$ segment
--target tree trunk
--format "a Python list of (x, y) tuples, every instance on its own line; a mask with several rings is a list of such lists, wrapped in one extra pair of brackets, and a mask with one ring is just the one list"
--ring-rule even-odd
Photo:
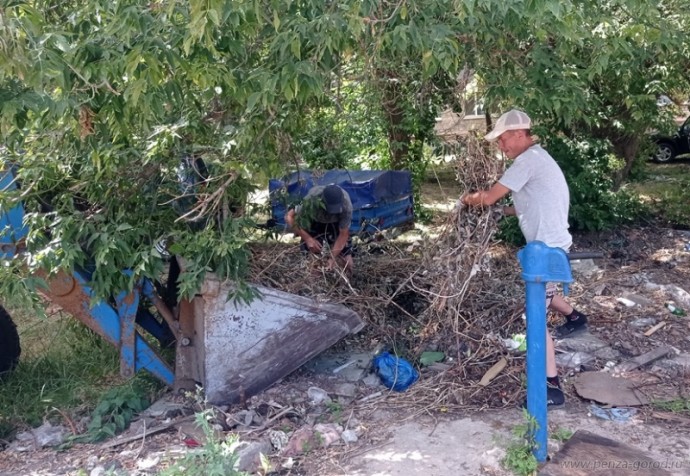
[(400, 170), (406, 167), (407, 160), (409, 151), (410, 137), (404, 126), (404, 111), (401, 105), (405, 103), (400, 97), (399, 87), (395, 81), (389, 79), (384, 88), (383, 104), (382, 104), (384, 112), (388, 121), (387, 128), (387, 132), (391, 162), (391, 168), (395, 170)]
[(629, 175), (640, 147), (641, 142), (639, 136), (623, 136), (616, 140), (612, 141), (614, 148), (616, 154), (625, 160), (625, 166), (615, 175), (613, 186), (613, 191), (618, 191)]

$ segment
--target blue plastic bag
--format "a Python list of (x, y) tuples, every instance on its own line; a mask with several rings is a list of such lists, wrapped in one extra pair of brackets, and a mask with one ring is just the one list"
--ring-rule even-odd
[(383, 352), (374, 358), (373, 364), (375, 372), (379, 377), (383, 385), (390, 389), (400, 392), (404, 391), (417, 381), (419, 375), (415, 368), (405, 359), (394, 356), (387, 352)]

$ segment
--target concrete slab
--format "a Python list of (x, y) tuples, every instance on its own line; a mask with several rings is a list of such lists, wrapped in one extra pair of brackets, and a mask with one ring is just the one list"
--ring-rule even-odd
[[(506, 454), (494, 440), (495, 429), (485, 422), (468, 418), (441, 423), (435, 427), (418, 422), (411, 422), (395, 428), (390, 442), (382, 447), (372, 450), (357, 458), (345, 474), (352, 476), (424, 476), (473, 475), (482, 474), (483, 467), (500, 469), (500, 459)], [(509, 471), (491, 474), (510, 475)]]
[[(524, 422), (521, 410), (515, 408), (478, 413), (470, 417), (437, 421), (428, 418), (399, 424), (390, 421), (386, 426), (391, 435), (387, 442), (358, 455), (337, 469), (328, 472), (329, 476), (474, 476), (481, 474), (500, 476), (512, 475), (500, 465), (513, 429)], [(550, 432), (562, 429), (575, 433), (580, 429), (638, 449), (647, 458), (658, 462), (673, 476), (690, 475), (690, 433), (679, 428), (674, 429), (646, 423), (639, 417), (623, 423), (603, 420), (590, 415), (582, 408), (569, 408), (566, 401), (566, 407), (548, 412)], [(563, 446), (550, 438), (549, 445), (551, 458)], [(591, 474), (608, 474), (592, 472)], [(387, 418), (393, 417), (388, 413)]]

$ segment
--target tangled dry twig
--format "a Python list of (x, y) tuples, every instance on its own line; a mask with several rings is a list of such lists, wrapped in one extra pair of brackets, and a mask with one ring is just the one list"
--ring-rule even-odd
[[(509, 356), (498, 337), (509, 335), (522, 326), (519, 318), (523, 309), (522, 298), (523, 290), (513, 249), (492, 243), (499, 217), (489, 209), (471, 209), (458, 203), (449, 215), (438, 237), (426, 237), (417, 243), (377, 242), (360, 245), (354, 276), (326, 271), (324, 260), (314, 256), (302, 257), (297, 245), (277, 244), (254, 246), (250, 276), (254, 282), (293, 293), (348, 306), (368, 322), (371, 340), (385, 343), (413, 359), (432, 347), (442, 350), (453, 363), (449, 370), (422, 380), (397, 400), (401, 406), (414, 404), (414, 408), (465, 406), (501, 406), (514, 402), (519, 392), (521, 358)], [(500, 177), (505, 165), (491, 155), (476, 137), (469, 137), (458, 157), (456, 165), (457, 178), (464, 190), (487, 188)], [(503, 372), (491, 386), (491, 392), (477, 384), (485, 372), (503, 356), (515, 364)]]

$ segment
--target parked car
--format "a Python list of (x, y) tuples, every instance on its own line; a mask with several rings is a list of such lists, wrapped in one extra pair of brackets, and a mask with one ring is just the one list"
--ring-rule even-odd
[(657, 135), (652, 138), (656, 144), (657, 148), (652, 158), (656, 162), (664, 163), (674, 159), (675, 157), (690, 153), (690, 118), (689, 116), (680, 127), (677, 133), (672, 136), (667, 136)]

